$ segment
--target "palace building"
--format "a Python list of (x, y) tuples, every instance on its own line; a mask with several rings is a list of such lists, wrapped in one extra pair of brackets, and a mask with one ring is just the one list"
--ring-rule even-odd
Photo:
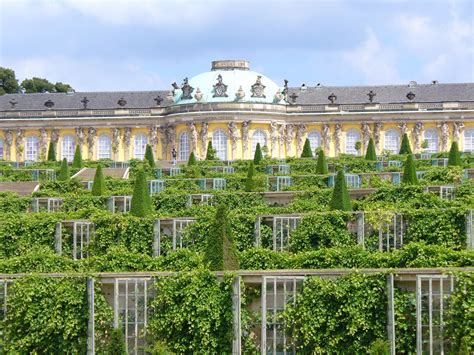
[[(316, 85), (289, 86), (287, 80), (279, 85), (264, 75), (250, 70), (249, 62), (242, 60), (213, 61), (211, 70), (183, 80), (182, 84), (173, 83), (171, 90), (124, 92), (88, 92), (21, 94), (8, 94), (0, 97), (0, 159), (11, 161), (36, 161), (44, 158), (50, 141), (57, 143), (58, 156), (72, 161), (76, 145), (81, 145), (83, 156), (89, 159), (108, 159), (123, 161), (144, 156), (146, 144), (151, 144), (157, 159), (170, 159), (173, 147), (178, 151), (178, 160), (185, 161), (193, 150), (201, 158), (205, 156), (207, 144), (210, 140), (221, 160), (250, 159), (258, 142), (270, 157), (279, 158), (299, 155), (307, 137), (313, 149), (320, 147), (331, 156), (342, 154), (362, 154), (370, 136), (374, 138), (378, 153), (387, 151), (397, 154), (403, 133), (407, 133), (415, 152), (433, 153), (447, 151), (452, 141), (457, 140), (462, 151), (474, 151), (474, 83), (445, 84), (434, 81), (428, 84), (408, 83), (404, 85), (362, 86), (347, 87)], [(361, 142), (362, 149), (356, 149), (356, 142)]]

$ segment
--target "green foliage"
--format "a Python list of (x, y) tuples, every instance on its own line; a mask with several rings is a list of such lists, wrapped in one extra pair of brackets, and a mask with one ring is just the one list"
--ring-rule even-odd
[(16, 78), (15, 72), (11, 69), (0, 67), (0, 96), (6, 94), (14, 94), (19, 92), (20, 88), (18, 81)]
[(127, 351), (126, 347), (124, 333), (123, 335), (124, 330), (121, 328), (113, 328), (110, 333), (110, 340), (104, 350), (104, 354), (106, 354), (127, 355)]
[(60, 82), (56, 82), (54, 86), (55, 92), (66, 93), (74, 90), (71, 85)]
[(148, 143), (146, 146), (146, 148), (144, 158), (148, 163), (148, 164), (152, 169), (156, 168), (156, 166), (152, 148)]
[(368, 144), (366, 151), (365, 160), (372, 161), (376, 161), (377, 159), (376, 151), (375, 146), (373, 139), (374, 138), (370, 138)]
[(216, 155), (216, 151), (215, 150), (212, 146), (212, 141), (209, 141), (207, 147), (206, 156), (205, 160), (209, 161), (210, 160), (215, 160), (217, 159)]
[(253, 161), (252, 160), (249, 164), (247, 172), (247, 177), (245, 183), (245, 191), (248, 192), (252, 192), (255, 188), (254, 177), (256, 173), (255, 168)]
[(196, 162), (196, 158), (194, 152), (191, 152), (189, 157), (187, 165), (188, 167), (193, 166), (195, 166), (197, 161)]
[(316, 174), (327, 174), (328, 172), (328, 166), (323, 148), (318, 151), (317, 163), (316, 168)]
[(409, 140), (407, 133), (404, 133), (402, 140), (400, 149), (399, 154), (412, 154), (412, 152)]
[(49, 144), (47, 156), (47, 160), (50, 161), (56, 161), (56, 144), (52, 142), (49, 143)]
[(310, 142), (308, 138), (306, 138), (301, 155), (301, 158), (313, 158), (313, 154), (311, 148)]
[(332, 198), (330, 204), (330, 208), (333, 210), (350, 211), (352, 210), (350, 198), (347, 188), (344, 172), (341, 169), (336, 175)]
[(418, 180), (416, 174), (416, 170), (415, 165), (412, 154), (409, 154), (404, 165), (404, 169), (402, 181), (403, 184), (412, 185), (417, 184)]
[(96, 169), (96, 170), (91, 191), (92, 196), (103, 196), (105, 193), (105, 179), (102, 171), (102, 167), (100, 164)]
[(152, 212), (151, 203), (145, 172), (142, 170), (138, 172), (135, 180), (134, 187), (133, 196), (132, 196), (130, 213), (134, 216), (140, 217), (144, 217)]
[(69, 179), (70, 177), (70, 175), (68, 163), (66, 158), (64, 158), (62, 162), (60, 172), (57, 178), (57, 180), (61, 181), (65, 181)]
[(74, 157), (72, 165), (72, 168), (79, 169), (80, 169), (83, 167), (82, 154), (80, 144), (76, 145)]
[(74, 89), (68, 84), (58, 82), (54, 84), (50, 82), (46, 79), (35, 77), (31, 79), (26, 79), (22, 81), (21, 86), (27, 94), (32, 93), (40, 93), (51, 92), (49, 93), (58, 92), (67, 92)]
[(458, 143), (459, 142), (453, 141), (451, 145), (450, 151), (449, 153), (448, 166), (462, 166), (461, 156), (460, 153)]
[(260, 144), (261, 143), (257, 143), (256, 148), (254, 154), (253, 162), (255, 165), (259, 165), (262, 161), (263, 159), (263, 155), (262, 150)]

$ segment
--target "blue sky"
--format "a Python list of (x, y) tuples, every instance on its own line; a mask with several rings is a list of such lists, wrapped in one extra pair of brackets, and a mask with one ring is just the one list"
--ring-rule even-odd
[(36, 76), (69, 83), (78, 91), (139, 90), (169, 89), (172, 81), (181, 82), (185, 76), (191, 77), (210, 68), (210, 61), (218, 59), (248, 59), (252, 69), (263, 73), (281, 85), (284, 79), (288, 79), (291, 86), (324, 84), (334, 85), (397, 84), (415, 80), (421, 83), (436, 80), (443, 82), (474, 82), (474, 0), (397, 0), (295, 1), (245, 0), (176, 0), (172, 1), (148, 0), (125, 1), (121, 0), (0, 0), (0, 65), (14, 69), (19, 79)]

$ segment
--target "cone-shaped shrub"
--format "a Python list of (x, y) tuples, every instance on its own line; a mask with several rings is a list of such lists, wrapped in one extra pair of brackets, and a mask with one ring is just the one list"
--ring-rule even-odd
[(352, 210), (350, 198), (346, 183), (345, 176), (342, 170), (336, 175), (332, 198), (330, 202), (330, 209), (333, 210), (350, 211)]
[(194, 152), (191, 152), (189, 157), (187, 165), (189, 166), (193, 166), (196, 165), (196, 158)]
[(147, 184), (146, 175), (144, 170), (140, 169), (137, 173), (135, 180), (134, 187), (133, 196), (132, 196), (130, 212), (133, 215), (139, 217), (143, 217), (147, 215), (151, 212), (151, 202)]
[(72, 165), (73, 168), (77, 168), (78, 169), (82, 168), (83, 163), (82, 158), (82, 154), (81, 149), (79, 145), (76, 145), (74, 157)]
[(253, 163), (256, 165), (259, 165), (263, 159), (263, 156), (261, 148), (260, 143), (257, 143), (254, 155)]
[(460, 166), (462, 165), (460, 152), (459, 149), (458, 143), (455, 141), (453, 141), (451, 145), (450, 151), (449, 153), (448, 166)]
[(255, 186), (253, 178), (255, 175), (256, 174), (254, 164), (253, 162), (250, 162), (247, 173), (247, 176), (245, 184), (245, 191), (247, 192), (251, 192), (254, 190)]
[(405, 163), (402, 182), (404, 184), (410, 184), (410, 185), (419, 183), (416, 174), (415, 163), (412, 154), (408, 155), (407, 159)]
[(412, 149), (411, 151), (410, 143), (408, 137), (409, 136), (405, 133), (403, 136), (400, 149), (399, 154), (412, 154)]
[(207, 146), (206, 159), (207, 160), (215, 160), (216, 158), (215, 153), (216, 153), (212, 145), (212, 141), (209, 141)]
[(99, 165), (96, 170), (94, 178), (91, 192), (93, 196), (102, 196), (105, 192), (105, 179), (102, 171), (102, 167), (103, 166)]
[(376, 151), (374, 142), (372, 138), (370, 138), (368, 144), (365, 157), (365, 160), (374, 161), (378, 160), (377, 159)]
[(210, 228), (207, 240), (205, 252), (205, 261), (209, 263), (209, 268), (214, 271), (231, 270), (239, 270), (239, 265), (236, 248), (232, 237), (230, 225), (227, 214), (227, 207), (223, 204), (218, 206), (214, 220)]
[(48, 147), (47, 160), (50, 161), (56, 161), (56, 148), (54, 143), (52, 142), (50, 142)]
[(148, 143), (146, 146), (145, 156), (144, 157), (145, 159), (148, 163), (151, 168), (156, 168), (155, 161), (153, 153), (152, 148)]
[(326, 159), (325, 154), (323, 149), (320, 149), (318, 153), (316, 169), (316, 173), (319, 174), (327, 174), (328, 172), (328, 165)]
[(66, 158), (64, 158), (61, 165), (60, 172), (57, 179), (59, 181), (65, 181), (69, 179), (70, 177), (70, 175), (68, 163)]
[(306, 138), (303, 148), (303, 150), (301, 154), (301, 158), (312, 158), (313, 156), (312, 150), (311, 149), (310, 142), (308, 138)]

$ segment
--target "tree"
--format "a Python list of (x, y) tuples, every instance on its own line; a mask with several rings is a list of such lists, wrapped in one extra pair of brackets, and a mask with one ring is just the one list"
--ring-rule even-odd
[(12, 94), (17, 93), (20, 91), (20, 87), (14, 71), (11, 69), (0, 67), (0, 96), (6, 94)]
[(152, 169), (156, 168), (155, 160), (154, 157), (152, 149), (152, 147), (148, 144), (147, 143), (144, 158)]
[(103, 166), (99, 165), (96, 170), (95, 174), (92, 188), (91, 192), (93, 196), (100, 196), (104, 195), (105, 191), (105, 179), (102, 171), (102, 167)]
[(365, 160), (374, 161), (378, 160), (377, 159), (376, 151), (374, 142), (372, 138), (370, 138), (368, 144), (365, 157)]
[(53, 92), (67, 92), (73, 90), (73, 89), (69, 84), (65, 84), (61, 82), (57, 82), (55, 85), (46, 79), (42, 78), (34, 77), (31, 79), (26, 79), (22, 81), (21, 86), (25, 91), (25, 93), (43, 93), (48, 92), (52, 93)]
[(74, 90), (71, 86), (71, 85), (60, 82), (56, 82), (55, 86), (54, 84), (55, 92), (63, 93), (66, 93)]
[(212, 141), (209, 141), (208, 144), (207, 149), (206, 156), (205, 160), (216, 160), (216, 152), (212, 145)]
[(143, 169), (140, 169), (137, 174), (135, 179), (133, 195), (132, 197), (130, 213), (135, 216), (140, 217), (144, 217), (152, 212), (151, 203), (145, 172)]
[(449, 153), (448, 166), (460, 166), (462, 165), (461, 156), (458, 145), (459, 144), (455, 141), (453, 141), (451, 145), (450, 151)]
[(410, 144), (407, 133), (404, 133), (402, 140), (400, 149), (399, 154), (412, 154), (412, 150), (411, 149)]
[(247, 177), (245, 183), (245, 191), (247, 192), (251, 192), (254, 190), (255, 186), (254, 181), (253, 179), (256, 173), (254, 165), (255, 164), (251, 161), (249, 164), (247, 173)]
[(254, 155), (253, 163), (256, 165), (259, 165), (263, 159), (263, 156), (261, 148), (260, 143), (257, 143)]
[(411, 185), (419, 183), (416, 174), (415, 163), (412, 154), (409, 154), (405, 163), (402, 182), (403, 184), (407, 184)]
[(193, 166), (196, 165), (197, 162), (196, 159), (194, 152), (191, 152), (189, 157), (187, 165), (189, 166)]
[(346, 183), (344, 172), (341, 169), (337, 174), (335, 181), (335, 186), (334, 186), (332, 198), (330, 204), (330, 209), (333, 210), (350, 211), (352, 210), (350, 198)]
[(69, 180), (70, 176), (69, 168), (68, 163), (66, 158), (64, 158), (61, 165), (60, 172), (58, 176), (57, 180), (62, 181), (64, 181)]
[(327, 174), (328, 172), (328, 165), (326, 159), (325, 154), (323, 149), (320, 149), (318, 153), (316, 169), (316, 173), (319, 174)]
[(56, 147), (55, 143), (51, 142), (49, 144), (47, 158), (48, 161), (56, 161)]
[(76, 145), (74, 157), (72, 165), (73, 168), (81, 169), (83, 164), (82, 160), (82, 156), (81, 149), (80, 145)]
[(313, 158), (313, 154), (311, 148), (310, 142), (308, 138), (306, 138), (301, 155), (301, 158)]
[(209, 267), (212, 271), (235, 270), (239, 270), (239, 265), (236, 248), (234, 244), (231, 232), (230, 225), (227, 214), (227, 209), (226, 205), (222, 204), (217, 207), (216, 214), (208, 235), (205, 251), (205, 260), (209, 263)]

